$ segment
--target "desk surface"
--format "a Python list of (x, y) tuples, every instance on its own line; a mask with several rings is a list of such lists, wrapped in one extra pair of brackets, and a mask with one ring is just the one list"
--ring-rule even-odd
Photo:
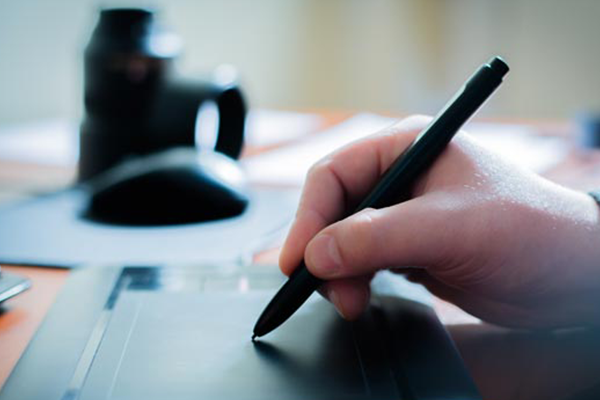
[[(6, 270), (30, 277), (33, 286), (29, 291), (6, 302), (0, 312), (0, 387), (2, 386), (59, 292), (69, 274), (69, 270), (41, 268), (5, 266)], [(466, 340), (476, 334), (501, 343), (501, 346), (492, 346), (495, 352), (513, 342), (526, 347), (528, 339), (521, 334), (479, 323), (474, 329), (466, 329), (474, 320), (450, 304), (438, 301), (436, 305), (438, 313), (443, 321), (448, 325), (471, 372), (484, 395), (489, 393), (500, 394), (494, 387), (498, 382), (481, 370), (482, 358), (481, 345), (475, 346), (473, 341)], [(0, 161), (0, 198), (14, 197), (15, 189), (45, 189), (49, 184), (57, 186), (66, 184), (74, 178), (74, 171), (67, 168), (44, 168)], [(579, 189), (588, 189), (600, 185), (600, 151), (585, 152), (571, 150), (567, 158), (547, 173), (547, 177), (562, 184)], [(572, 137), (573, 133), (567, 124), (527, 122), (541, 135)], [(342, 121), (350, 115), (346, 113), (326, 114), (320, 113), (324, 117), (317, 131), (325, 129)], [(257, 255), (255, 261), (262, 264), (276, 264), (278, 250), (274, 249)], [(586, 337), (569, 340), (560, 348), (557, 357), (564, 353), (577, 353), (578, 347), (572, 344), (585, 342)], [(500, 398), (509, 397), (519, 392), (505, 380), (501, 382), (503, 388)], [(269, 148), (248, 148), (245, 154), (253, 154), (269, 150)], [(518, 376), (518, 369), (511, 368), (513, 376)], [(501, 362), (492, 363), (492, 367), (500, 368)], [(579, 365), (579, 360), (573, 360), (574, 365)], [(595, 361), (600, 362), (600, 353)], [(543, 351), (539, 345), (536, 350)], [(531, 352), (524, 352), (532, 357)]]

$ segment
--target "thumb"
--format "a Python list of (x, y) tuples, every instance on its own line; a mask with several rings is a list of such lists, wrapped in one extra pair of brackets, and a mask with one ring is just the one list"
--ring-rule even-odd
[(308, 244), (305, 251), (306, 266), (313, 275), (326, 280), (354, 277), (373, 273), (381, 269), (405, 266), (426, 266), (439, 265), (449, 258), (450, 253), (446, 250), (454, 248), (452, 240), (459, 240), (460, 236), (452, 233), (456, 228), (443, 210), (436, 207), (428, 207), (423, 198), (418, 198), (400, 204), (378, 210), (367, 209), (329, 226), (318, 233)]

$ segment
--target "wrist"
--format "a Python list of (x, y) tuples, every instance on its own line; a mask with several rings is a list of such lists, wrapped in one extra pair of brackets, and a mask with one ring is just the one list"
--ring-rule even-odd
[[(573, 254), (572, 263), (566, 267), (570, 270), (569, 275), (575, 284), (567, 293), (570, 298), (566, 303), (573, 303), (573, 316), (575, 320), (579, 319), (582, 325), (600, 326), (600, 191), (587, 192), (576, 192), (580, 213), (574, 217), (575, 229), (572, 245), (576, 250)], [(564, 283), (569, 286), (569, 280)]]

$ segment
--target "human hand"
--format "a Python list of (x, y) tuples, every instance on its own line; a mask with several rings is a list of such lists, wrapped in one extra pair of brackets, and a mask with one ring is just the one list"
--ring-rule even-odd
[(478, 324), (450, 325), (446, 327), (461, 356), (483, 399), (506, 400), (525, 399), (529, 400), (568, 399), (574, 400), (595, 399), (600, 398), (600, 378), (597, 372), (600, 368), (600, 336), (597, 329), (571, 329), (558, 332), (514, 330), (482, 323)]
[(295, 220), (280, 254), (280, 268), (289, 275), (304, 257), (309, 272), (327, 281), (321, 291), (347, 319), (356, 319), (369, 302), (369, 281), (379, 269), (393, 269), (407, 274), (410, 280), (421, 283), (434, 294), (487, 321), (507, 326), (528, 327), (556, 327), (600, 323), (600, 229), (598, 205), (587, 195), (555, 184), (535, 174), (510, 164), (478, 144), (476, 140), (460, 131), (435, 163), (414, 185), (411, 200), (378, 210), (368, 209), (344, 219), (338, 220), (359, 203), (387, 168), (426, 125), (430, 119), (425, 117), (412, 117), (377, 134), (343, 148), (317, 163), (308, 174)]

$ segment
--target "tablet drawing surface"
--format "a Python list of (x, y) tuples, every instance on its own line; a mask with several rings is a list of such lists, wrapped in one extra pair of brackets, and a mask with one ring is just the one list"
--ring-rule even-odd
[[(191, 399), (248, 400), (330, 400), (480, 398), (452, 342), (430, 307), (414, 301), (375, 293), (370, 309), (357, 321), (349, 322), (342, 319), (327, 301), (316, 294), (283, 326), (256, 342), (251, 341), (252, 328), (258, 316), (284, 278), (271, 270), (259, 272), (197, 268), (103, 268), (82, 270), (75, 274), (22, 358), (0, 394), (0, 400), (48, 398), (59, 400)], [(40, 368), (49, 363), (54, 366), (40, 374)]]
[(395, 391), (394, 381), (390, 379), (386, 382), (369, 382), (368, 372), (378, 373), (376, 361), (366, 366), (361, 352), (369, 347), (369, 343), (358, 343), (349, 323), (343, 321), (328, 304), (316, 297), (291, 321), (272, 335), (254, 343), (250, 339), (251, 326), (269, 297), (266, 293), (241, 294), (237, 293), (206, 293), (201, 296), (193, 293), (162, 293), (138, 291), (130, 291), (120, 297), (81, 393), (81, 400), (142, 398), (147, 399), (177, 398), (182, 399), (278, 399), (282, 400), (319, 399), (372, 399), (374, 393), (393, 395)]

